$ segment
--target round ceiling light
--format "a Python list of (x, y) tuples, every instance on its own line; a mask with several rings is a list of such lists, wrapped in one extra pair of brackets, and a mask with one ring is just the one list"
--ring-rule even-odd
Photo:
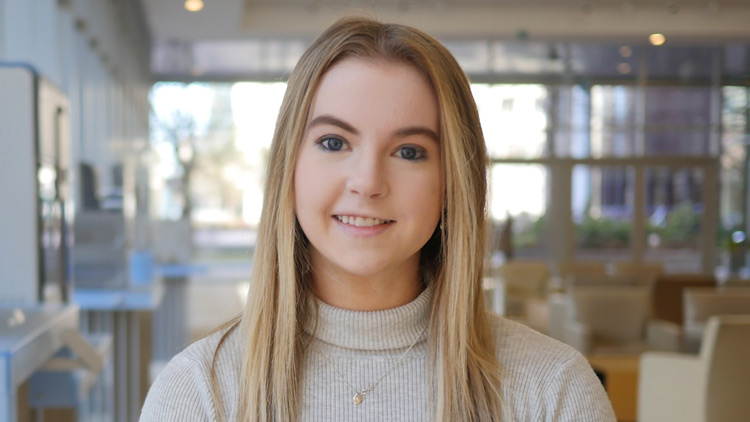
[(655, 46), (659, 46), (664, 44), (666, 39), (664, 35), (659, 33), (654, 33), (649, 36), (649, 40), (651, 44)]
[(203, 0), (186, 0), (184, 4), (185, 9), (191, 12), (196, 12), (202, 10), (204, 6)]

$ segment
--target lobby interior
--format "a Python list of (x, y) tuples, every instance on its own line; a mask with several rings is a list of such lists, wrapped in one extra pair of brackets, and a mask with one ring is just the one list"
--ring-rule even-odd
[[(173, 355), (242, 311), (252, 266), (267, 151), (288, 75), (312, 39), (339, 17), (356, 14), (417, 26), (446, 44), (471, 80), (491, 160), (488, 239), (484, 288), (492, 310), (574, 346), (587, 356), (604, 383), (619, 421), (740, 421), (749, 404), (737, 405), (750, 391), (732, 379), (750, 374), (749, 360), (731, 358), (731, 351), (750, 347), (750, 194), (750, 3), (746, 0), (383, 0), (0, 0), (0, 167), (7, 182), (0, 187), (0, 350), (6, 381), (0, 392), (0, 421), (136, 421), (149, 384)], [(721, 374), (734, 392), (713, 392), (709, 374)], [(742, 340), (721, 335), (726, 324), (735, 324)], [(717, 405), (730, 408), (720, 419), (704, 416)], [(692, 358), (686, 370), (678, 361)]]

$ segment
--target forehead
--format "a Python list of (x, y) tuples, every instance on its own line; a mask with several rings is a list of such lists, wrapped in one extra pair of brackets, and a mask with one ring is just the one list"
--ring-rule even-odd
[(332, 113), (341, 118), (351, 118), (355, 124), (359, 120), (385, 119), (393, 123), (428, 125), (437, 132), (439, 112), (437, 100), (429, 80), (417, 67), (408, 62), (383, 59), (347, 58), (335, 64), (324, 73), (314, 94), (308, 121), (320, 114)]

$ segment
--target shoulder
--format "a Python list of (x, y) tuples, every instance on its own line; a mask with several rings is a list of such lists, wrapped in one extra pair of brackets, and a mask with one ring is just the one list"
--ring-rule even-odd
[(488, 318), (495, 341), (497, 357), (501, 364), (509, 369), (522, 365), (525, 370), (532, 364), (543, 369), (555, 367), (564, 362), (581, 357), (580, 353), (570, 346), (547, 336), (522, 324), (504, 318), (494, 314), (489, 314)]
[(232, 405), (236, 396), (236, 389), (231, 387), (238, 385), (241, 343), (239, 335), (235, 329), (226, 339), (217, 352), (217, 348), (224, 331), (215, 333), (194, 343), (173, 358), (159, 374), (148, 392), (140, 417), (140, 422), (163, 421), (216, 421), (216, 413), (213, 390), (211, 386), (211, 373), (214, 366), (214, 357), (216, 353), (215, 374), (220, 396), (224, 405), (225, 416), (231, 414)]
[(586, 359), (574, 348), (518, 323), (491, 314), (488, 318), (494, 335), (497, 359), (500, 364), (503, 388), (509, 405), (520, 420), (561, 421), (614, 421), (615, 417), (608, 399), (601, 383)]

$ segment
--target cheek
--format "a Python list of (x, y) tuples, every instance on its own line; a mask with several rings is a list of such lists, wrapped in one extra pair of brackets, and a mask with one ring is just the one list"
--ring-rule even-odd
[(304, 153), (299, 158), (298, 162), (295, 168), (294, 183), (294, 197), (295, 211), (300, 222), (310, 220), (321, 208), (326, 206), (325, 202), (330, 199), (332, 187), (334, 182), (331, 178), (330, 170), (324, 164), (316, 162), (306, 157)]
[(441, 179), (437, 176), (432, 177), (427, 177), (419, 183), (416, 183), (408, 197), (414, 206), (420, 209), (422, 215), (426, 218), (437, 221), (439, 219), (442, 212), (444, 200), (443, 185)]
[(297, 217), (301, 224), (303, 224), (305, 219), (304, 210), (308, 209), (309, 193), (311, 189), (310, 183), (310, 178), (308, 174), (308, 169), (302, 160), (299, 160), (295, 167), (294, 182), (294, 206)]

